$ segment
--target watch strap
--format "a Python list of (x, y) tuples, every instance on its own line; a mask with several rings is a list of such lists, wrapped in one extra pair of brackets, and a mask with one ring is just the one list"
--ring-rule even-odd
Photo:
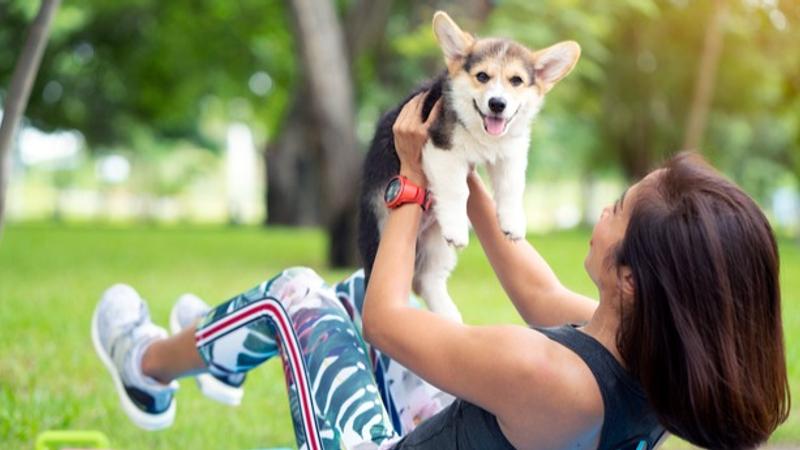
[(400, 190), (396, 198), (391, 202), (387, 203), (388, 207), (393, 209), (408, 203), (414, 203), (419, 205), (425, 211), (429, 209), (432, 201), (431, 196), (429, 191), (418, 186), (403, 175), (397, 175), (392, 180), (398, 179), (401, 185)]

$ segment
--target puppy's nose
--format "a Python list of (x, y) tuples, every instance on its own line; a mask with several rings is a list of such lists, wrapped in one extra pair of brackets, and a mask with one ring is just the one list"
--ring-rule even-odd
[(489, 99), (488, 105), (491, 111), (495, 113), (499, 113), (503, 112), (506, 106), (506, 102), (504, 99), (497, 97), (493, 97)]

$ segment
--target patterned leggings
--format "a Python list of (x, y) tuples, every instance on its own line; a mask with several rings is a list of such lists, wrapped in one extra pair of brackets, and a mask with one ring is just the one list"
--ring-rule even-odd
[(453, 397), (435, 388), (401, 365), (367, 345), (361, 336), (361, 314), (364, 297), (364, 276), (361, 270), (331, 288), (311, 269), (292, 267), (256, 287), (216, 307), (199, 324), (195, 335), (197, 346), (211, 373), (222, 374), (246, 372), (279, 353), (283, 363), (296, 440), (299, 449), (353, 449), (384, 448), (450, 403)]

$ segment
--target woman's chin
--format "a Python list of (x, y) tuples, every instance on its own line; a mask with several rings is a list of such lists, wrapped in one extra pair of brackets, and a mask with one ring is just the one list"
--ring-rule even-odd
[(594, 279), (591, 268), (590, 267), (590, 258), (588, 254), (584, 260), (584, 268), (588, 276), (594, 281)]

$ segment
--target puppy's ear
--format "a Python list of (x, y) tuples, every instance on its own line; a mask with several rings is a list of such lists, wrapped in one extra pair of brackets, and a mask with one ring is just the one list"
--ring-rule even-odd
[(473, 43), (474, 39), (470, 34), (463, 32), (451, 18), (444, 11), (437, 11), (433, 17), (433, 29), (439, 43), (443, 51), (445, 58), (448, 63), (454, 60), (465, 57)]
[(577, 62), (581, 53), (581, 49), (578, 43), (574, 41), (564, 41), (547, 48), (538, 51), (533, 54), (533, 61), (536, 74), (536, 81), (544, 93), (548, 92), (554, 85), (571, 71)]

